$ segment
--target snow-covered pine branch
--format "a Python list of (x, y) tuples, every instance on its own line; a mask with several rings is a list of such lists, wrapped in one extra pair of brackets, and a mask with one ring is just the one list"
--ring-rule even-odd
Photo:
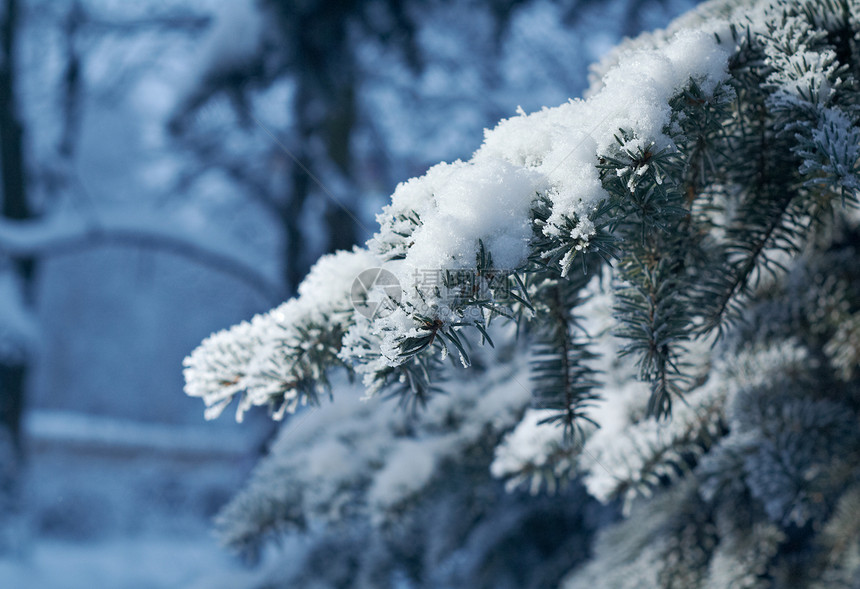
[[(283, 436), (248, 488), (221, 518), (225, 535), (234, 545), (252, 544), (308, 517), (336, 518), (350, 508), (376, 524), (391, 522), (391, 505), (421, 494), (445, 477), (438, 465), (476, 452), (493, 475), (536, 490), (579, 479), (601, 501), (625, 500), (632, 521), (604, 534), (591, 565), (569, 577), (570, 586), (625, 587), (644, 578), (664, 587), (781, 586), (801, 567), (808, 583), (824, 578), (847, 582), (858, 569), (858, 539), (837, 518), (856, 508), (860, 476), (858, 325), (860, 302), (858, 187), (860, 168), (860, 4), (855, 0), (762, 1), (749, 6), (728, 0), (709, 3), (663, 31), (627, 42), (603, 63), (588, 98), (500, 121), (470, 160), (438, 165), (397, 187), (367, 248), (322, 259), (291, 302), (205, 341), (186, 362), (187, 393), (204, 398), (212, 417), (239, 396), (239, 415), (252, 405), (272, 404), (278, 417), (318, 398), (335, 366), (363, 376), (368, 397), (383, 391), (427, 408), (413, 417), (372, 401), (344, 414), (325, 406), (318, 416), (337, 416), (301, 440)], [(403, 289), (391, 312), (368, 317), (352, 307), (349, 290), (360, 271), (379, 266), (394, 274)], [(360, 450), (347, 471), (327, 458), (332, 445), (368, 428), (395, 445), (384, 450)], [(523, 397), (500, 417), (478, 402), (465, 413), (454, 408), (480, 391), (489, 398), (508, 389), (531, 389), (531, 408)], [(500, 384), (494, 364), (531, 358), (530, 381), (513, 372)], [(395, 502), (379, 502), (380, 479), (409, 487)], [(468, 372), (447, 370), (439, 359), (449, 355)], [(405, 483), (405, 466), (426, 468)], [(447, 396), (431, 395), (445, 376)], [(420, 450), (435, 458), (399, 459)], [(488, 354), (477, 342), (496, 344), (496, 354)]]
[[(413, 360), (416, 352), (437, 353), (442, 346), (454, 348), (464, 327), (485, 326), (490, 316), (506, 312), (496, 306), (489, 280), (469, 294), (455, 283), (426, 285), (416, 282), (416, 274), (430, 269), (444, 275), (472, 269), (504, 276), (529, 273), (539, 276), (566, 278), (577, 258), (605, 243), (608, 224), (617, 220), (599, 218), (612, 196), (601, 181), (600, 154), (671, 153), (677, 149), (669, 133), (672, 119), (671, 99), (695, 80), (705, 93), (712, 92), (726, 77), (727, 43), (720, 44), (712, 31), (686, 31), (662, 48), (638, 52), (608, 75), (604, 89), (588, 100), (573, 100), (562, 106), (506, 120), (487, 133), (484, 144), (470, 161), (436, 165), (425, 176), (400, 184), (379, 219), (381, 229), (368, 243), (369, 250), (397, 277), (404, 289), (399, 306), (389, 315), (364, 322), (357, 313), (347, 319), (346, 345), (339, 353), (373, 384), (379, 375)], [(631, 176), (626, 186), (632, 191), (646, 179), (662, 185), (665, 169), (656, 161), (648, 166), (628, 160), (626, 170)], [(339, 286), (338, 296), (348, 299), (349, 282), (323, 285), (321, 291), (302, 286), (297, 302), (303, 308), (313, 309), (317, 298), (329, 299), (331, 290)], [(224, 388), (204, 383), (205, 370), (189, 372), (188, 390), (197, 396), (223, 400)], [(208, 347), (204, 345), (189, 362), (203, 363)], [(539, 202), (548, 208), (548, 215), (536, 226)], [(619, 147), (619, 129), (625, 129), (625, 138)], [(329, 366), (321, 364), (316, 372), (322, 373)], [(478, 267), (479, 257), (484, 256), (484, 267)]]
[[(470, 161), (436, 165), (424, 176), (401, 184), (379, 218), (380, 230), (368, 243), (369, 251), (398, 278), (405, 291), (394, 313), (365, 321), (356, 314), (344, 319), (344, 343), (338, 357), (362, 374), (370, 388), (384, 387), (393, 368), (420, 363), (416, 357), (450, 347), (468, 363), (462, 340), (473, 326), (483, 334), (491, 316), (516, 314), (516, 306), (497, 301), (498, 277), (565, 278), (576, 260), (594, 252), (620, 258), (619, 327), (639, 364), (641, 377), (652, 384), (651, 411), (664, 414), (684, 387), (677, 361), (683, 342), (700, 330), (723, 329), (759, 273), (779, 263), (768, 251), (793, 251), (800, 247), (806, 225), (833, 208), (831, 193), (850, 206), (855, 200), (856, 153), (847, 147), (855, 136), (850, 113), (837, 97), (851, 93), (853, 84), (842, 79), (847, 66), (836, 64), (834, 50), (814, 47), (823, 37), (793, 17), (783, 24), (765, 15), (759, 31), (743, 31), (721, 19), (678, 32), (655, 49), (640, 48), (619, 59), (602, 80), (602, 88), (589, 98), (500, 122)], [(728, 149), (753, 156), (766, 140), (807, 158), (772, 167), (749, 165), (749, 157), (728, 174), (715, 174), (710, 185), (707, 175), (729, 159)], [(705, 210), (727, 183), (731, 194), (720, 194), (735, 216), (717, 221)], [(752, 123), (774, 126), (745, 134), (745, 112), (730, 109), (731, 104), (768, 115)], [(450, 275), (473, 268), (482, 282), (467, 293)], [(195, 395), (224, 400), (224, 388), (189, 382)], [(421, 284), (416, 277), (429, 269), (444, 276), (443, 284)], [(297, 300), (310, 309), (320, 294), (305, 286)], [(721, 231), (725, 241), (712, 250), (707, 231)], [(320, 376), (333, 364), (321, 359), (312, 372)], [(788, 47), (774, 40), (778, 30), (792, 40)], [(827, 137), (833, 154), (816, 147)], [(751, 56), (767, 63), (753, 68), (747, 63)], [(762, 202), (761, 191), (773, 192), (775, 198)], [(341, 282), (345, 299), (350, 283)], [(742, 85), (754, 79), (753, 90)], [(806, 118), (792, 117), (792, 108)]]

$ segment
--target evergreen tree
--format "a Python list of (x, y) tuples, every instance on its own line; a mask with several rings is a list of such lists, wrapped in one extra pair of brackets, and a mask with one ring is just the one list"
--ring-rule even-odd
[[(213, 418), (236, 398), (238, 418), (253, 406), (269, 406), (277, 419), (331, 395), (336, 371), (363, 377), (365, 401), (340, 399), (313, 415), (302, 433), (287, 427), (244, 491), (222, 514), (219, 525), (228, 543), (252, 552), (273, 535), (321, 521), (379, 533), (370, 568), (327, 556), (353, 571), (377, 571), (372, 578), (346, 572), (337, 583), (377, 586), (406, 581), (428, 587), (469, 581), (480, 586), (538, 586), (558, 579), (566, 566), (568, 587), (856, 587), (860, 576), (860, 214), (860, 20), (857, 0), (764, 1), (748, 7), (724, 0), (704, 5), (665, 30), (625, 43), (602, 64), (587, 99), (501, 121), (470, 160), (439, 165), (398, 187), (367, 247), (325, 256), (315, 265), (294, 298), (270, 312), (207, 339), (186, 361), (187, 394), (203, 398)], [(486, 468), (514, 489), (555, 492), (554, 504), (609, 516), (579, 522), (553, 541), (554, 550), (587, 537), (591, 526), (603, 527), (590, 562), (577, 567), (586, 550), (538, 552), (526, 579), (485, 580), (487, 561), (463, 568), (455, 554), (512, 554), (499, 535), (477, 533), (481, 523), (509, 512), (528, 522), (528, 508), (513, 508), (468, 475)], [(403, 287), (395, 296), (381, 283), (362, 296), (383, 303), (379, 313), (355, 305), (354, 278), (369, 268), (386, 268)], [(446, 500), (477, 506), (446, 517), (438, 514)], [(547, 533), (513, 525), (524, 547)], [(580, 484), (610, 510), (602, 512), (576, 495)], [(436, 532), (439, 522), (467, 522), (465, 532)], [(417, 410), (404, 412), (375, 398), (388, 395)], [(616, 504), (628, 520), (606, 527)]]

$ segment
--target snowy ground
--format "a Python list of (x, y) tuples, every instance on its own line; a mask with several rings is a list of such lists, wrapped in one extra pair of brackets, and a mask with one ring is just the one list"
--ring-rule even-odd
[(150, 589), (164, 588), (203, 589), (250, 587), (260, 584), (265, 570), (245, 567), (223, 551), (212, 537), (175, 538), (154, 536), (150, 537), (122, 538), (88, 543), (41, 540), (32, 545), (26, 554), (19, 557), (0, 559), (0, 588), (71, 589), (83, 588)]
[(216, 424), (196, 425), (166, 424), (56, 410), (30, 410), (24, 421), (28, 452), (23, 521), (19, 530), (5, 530), (5, 537), (20, 545), (16, 554), (0, 555), (0, 589), (242, 588), (259, 586), (266, 567), (248, 568), (219, 545), (212, 532), (212, 516), (246, 478), (261, 440), (252, 432), (220, 427)]

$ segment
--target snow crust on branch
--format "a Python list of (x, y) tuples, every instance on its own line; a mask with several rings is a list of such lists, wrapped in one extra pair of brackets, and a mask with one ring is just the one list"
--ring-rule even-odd
[(303, 353), (325, 352), (332, 344), (331, 338), (337, 339), (351, 319), (353, 309), (350, 297), (350, 288), (356, 275), (379, 264), (376, 256), (366, 250), (356, 248), (351, 252), (343, 251), (322, 257), (312, 268), (299, 288), (299, 296), (284, 303), (268, 312), (209, 336), (184, 362), (185, 391), (188, 395), (202, 398), (207, 407), (205, 418), (212, 419), (218, 417), (237, 394), (241, 398), (236, 414), (238, 421), (251, 406), (273, 405), (275, 418), (281, 419), (286, 411), (294, 412), (301, 403), (308, 403), (308, 397), (300, 394), (302, 385), (315, 389), (321, 385), (324, 375), (319, 373), (314, 362), (308, 361)]
[[(611, 149), (621, 128), (629, 132), (626, 148), (673, 149), (672, 139), (663, 133), (670, 121), (669, 99), (694, 78), (709, 93), (726, 77), (726, 64), (730, 48), (719, 43), (713, 32), (725, 30), (726, 24), (716, 20), (700, 30), (681, 31), (659, 49), (640, 49), (627, 53), (607, 75), (604, 87), (594, 96), (530, 114), (522, 112), (485, 132), (484, 142), (470, 161), (436, 165), (423, 176), (400, 184), (378, 219), (381, 228), (368, 243), (368, 249), (339, 257), (343, 280), (317, 281), (313, 273), (299, 289), (298, 298), (259, 318), (208, 338), (186, 361), (186, 393), (206, 400), (209, 418), (217, 416), (234, 395), (246, 392), (238, 416), (250, 405), (265, 404), (279, 390), (270, 377), (260, 378), (262, 370), (277, 373), (277, 366), (290, 363), (281, 350), (292, 344), (298, 328), (313, 319), (326, 325), (328, 311), (336, 311), (337, 328), (347, 328), (339, 358), (364, 373), (367, 386), (380, 382), (374, 375), (410, 360), (400, 352), (405, 339), (424, 336), (426, 320), (437, 320), (444, 326), (483, 322), (478, 312), (464, 318), (464, 309), (457, 309), (457, 290), (416, 282), (416, 272), (473, 269), (482, 247), (496, 270), (509, 273), (526, 265), (534, 232), (530, 213), (539, 197), (549, 198), (552, 212), (542, 231), (545, 236), (577, 241), (583, 249), (594, 232), (593, 218), (598, 205), (607, 198), (596, 166), (600, 156)], [(382, 263), (399, 279), (404, 295), (392, 314), (370, 320), (350, 311), (348, 299), (351, 277)], [(298, 407), (294, 396), (279, 408), (290, 411)], [(333, 309), (324, 304), (333, 298), (343, 304)], [(565, 219), (574, 225), (564, 235)]]

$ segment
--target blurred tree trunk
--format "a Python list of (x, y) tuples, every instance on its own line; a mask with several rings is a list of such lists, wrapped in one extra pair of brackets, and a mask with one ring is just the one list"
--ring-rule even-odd
[[(2, 187), (2, 216), (17, 220), (29, 218), (32, 214), (27, 197), (23, 144), (23, 129), (17, 113), (15, 91), (16, 34), (18, 25), (18, 0), (5, 0), (0, 27), (0, 119), (0, 183)], [(3, 452), (0, 464), (0, 507), (5, 515), (16, 510), (19, 473), (22, 456), (21, 433), (21, 419), (28, 368), (27, 359), (10, 360), (0, 357), (0, 444), (6, 443), (11, 446)], [(34, 259), (15, 260), (14, 271), (18, 273), (25, 291), (24, 296), (30, 298), (30, 287), (35, 268)]]

